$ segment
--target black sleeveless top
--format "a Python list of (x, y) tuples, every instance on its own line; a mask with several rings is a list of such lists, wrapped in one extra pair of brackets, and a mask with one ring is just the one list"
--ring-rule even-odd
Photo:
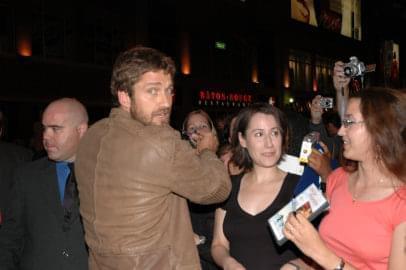
[(281, 187), (280, 191), (273, 202), (263, 211), (253, 216), (244, 211), (237, 202), (237, 198), (240, 188), (241, 181), (243, 174), (232, 177), (233, 186), (229, 197), (222, 208), (226, 211), (223, 226), (224, 235), (228, 239), (230, 248), (230, 255), (238, 261), (248, 270), (263, 270), (278, 269), (285, 263), (297, 257), (299, 252), (292, 242), (287, 242), (280, 247), (275, 241), (269, 226), (267, 220), (292, 199), (294, 189), (297, 184), (300, 177), (292, 174), (287, 174)]

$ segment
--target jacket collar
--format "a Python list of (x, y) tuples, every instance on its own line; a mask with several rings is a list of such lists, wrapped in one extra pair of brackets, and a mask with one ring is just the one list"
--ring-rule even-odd
[(144, 124), (133, 118), (132, 117), (130, 113), (119, 107), (117, 107), (111, 109), (109, 117), (112, 118), (120, 119), (126, 122), (130, 122), (133, 125), (137, 125), (135, 126), (141, 127), (145, 126)]

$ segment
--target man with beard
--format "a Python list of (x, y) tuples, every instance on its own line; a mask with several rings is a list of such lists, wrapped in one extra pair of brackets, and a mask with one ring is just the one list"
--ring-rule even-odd
[(196, 203), (206, 204), (217, 203), (225, 200), (230, 192), (231, 184), (226, 170), (214, 152), (218, 144), (217, 138), (211, 133), (203, 134), (197, 144), (197, 150), (191, 148), (187, 141), (181, 140), (179, 133), (169, 126), (169, 122), (174, 91), (173, 81), (175, 66), (171, 59), (155, 49), (136, 47), (120, 54), (113, 67), (111, 83), (111, 91), (119, 106), (112, 109), (109, 117), (98, 122), (91, 128), (79, 146), (76, 167), (82, 214), (89, 251), (89, 269), (200, 269), (199, 259), (194, 240), (186, 199)]

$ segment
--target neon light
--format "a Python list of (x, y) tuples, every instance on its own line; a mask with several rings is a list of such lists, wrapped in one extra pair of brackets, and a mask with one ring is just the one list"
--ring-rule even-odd
[(248, 94), (236, 93), (228, 93), (220, 91), (202, 90), (200, 91), (199, 92), (199, 102), (210, 101), (214, 101), (218, 102), (219, 101), (247, 103), (251, 103), (252, 101), (252, 95)]
[(227, 49), (226, 48), (226, 43), (221, 41), (216, 41), (215, 44), (215, 48), (223, 50)]

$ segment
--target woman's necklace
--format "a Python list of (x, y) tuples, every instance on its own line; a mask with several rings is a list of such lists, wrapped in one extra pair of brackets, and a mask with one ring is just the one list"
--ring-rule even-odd
[[(360, 194), (359, 191), (356, 190), (356, 186), (354, 182), (354, 187), (351, 195), (352, 199), (352, 203), (357, 203), (355, 202), (359, 201)], [(379, 186), (384, 185), (382, 184), (386, 181), (382, 178), (377, 181), (377, 182)]]

